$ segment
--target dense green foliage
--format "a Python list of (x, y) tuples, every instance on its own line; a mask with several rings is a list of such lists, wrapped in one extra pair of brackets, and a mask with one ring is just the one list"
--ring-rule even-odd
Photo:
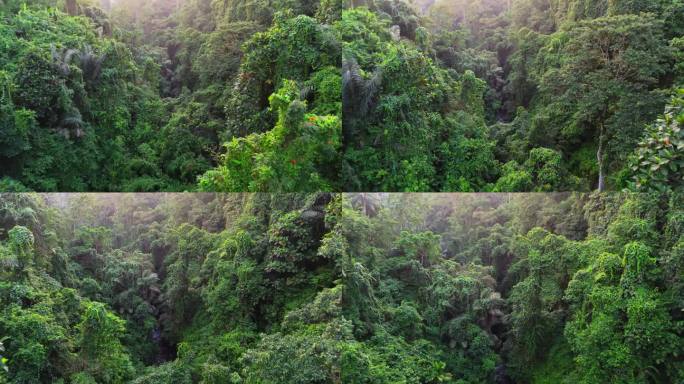
[[(366, 291), (349, 292), (347, 315), (354, 325), (356, 362), (350, 364), (360, 378), (347, 382), (564, 383), (636, 383), (681, 381), (684, 367), (679, 356), (682, 347), (681, 282), (680, 226), (682, 201), (678, 197), (623, 195), (395, 195), (381, 202), (382, 207), (367, 217), (351, 210), (344, 218), (358, 226), (347, 257), (365, 271)], [(358, 368), (363, 360), (368, 362), (365, 372)], [(362, 196), (352, 206), (363, 207)]]
[(531, 195), (333, 195), (241, 194), (62, 195), (0, 194), (0, 381), (18, 383), (439, 383), (672, 383), (684, 381), (684, 345), (684, 265), (681, 196), (613, 194)]
[(667, 107), (663, 118), (647, 128), (646, 134), (643, 140), (639, 142), (637, 149), (630, 159), (633, 186), (639, 190), (653, 190), (664, 191), (670, 189), (681, 190), (684, 182), (684, 150), (684, 132), (682, 128), (684, 124), (684, 90), (680, 90)]
[(16, 13), (9, 13), (0, 6), (0, 44), (4, 47), (0, 53), (0, 111), (1, 175), (15, 178), (29, 188), (37, 190), (115, 190), (127, 188), (125, 184), (147, 173), (145, 156), (150, 154), (149, 137), (143, 137), (153, 127), (159, 126), (163, 115), (163, 105), (152, 83), (159, 75), (156, 66), (150, 58), (135, 59), (131, 51), (121, 41), (99, 36), (95, 21), (85, 17), (72, 17), (53, 9), (23, 7)]
[(672, 172), (646, 181), (641, 171), (630, 165), (629, 155), (650, 145), (650, 140), (674, 142), (673, 133), (660, 128), (660, 116), (669, 97), (682, 87), (682, 37), (684, 33), (684, 3), (679, 0), (632, 1), (628, 0), (500, 0), (365, 0), (352, 2), (353, 9), (343, 13), (342, 20), (348, 24), (341, 37), (345, 43), (343, 70), (345, 184), (352, 190), (404, 191), (553, 191), (636, 188), (669, 189), (668, 180), (680, 183), (683, 177), (678, 160), (684, 148), (675, 144), (648, 161)]
[(86, 0), (28, 2), (12, 0), (0, 2), (0, 172), (2, 190), (73, 191), (150, 191), (165, 190), (304, 191), (340, 189), (336, 168), (341, 130), (341, 51), (333, 25), (341, 16), (341, 1), (250, 1), (173, 0), (100, 2), (97, 6)]
[(40, 0), (6, 0), (0, 3), (0, 185), (2, 191), (172, 191), (176, 190), (301, 192), (306, 191), (511, 191), (669, 190), (682, 185), (681, 96), (684, 78), (684, 4), (681, 0), (254, 0)]

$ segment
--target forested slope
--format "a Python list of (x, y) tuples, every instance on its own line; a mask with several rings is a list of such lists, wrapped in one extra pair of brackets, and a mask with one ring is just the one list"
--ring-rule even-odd
[[(80, 195), (66, 196), (2, 195), (3, 226), (0, 327), (9, 374), (2, 373), (12, 383), (49, 383), (61, 378), (70, 383), (136, 383), (245, 382), (316, 382), (331, 377), (336, 361), (332, 343), (326, 352), (313, 347), (322, 341), (334, 343), (340, 330), (312, 322), (319, 305), (328, 305), (333, 312), (341, 294), (334, 258), (318, 249), (334, 215), (328, 213), (331, 195), (150, 195)], [(297, 361), (300, 366), (289, 365), (295, 351), (303, 354)]]
[(340, 189), (336, 168), (341, 129), (341, 51), (333, 25), (339, 20), (343, 1), (245, 1), (175, 0), (94, 2), (87, 0), (66, 0), (25, 1), (11, 0), (0, 2), (0, 174), (4, 190), (71, 191), (141, 191), (202, 189), (247, 191), (252, 190), (299, 191)]
[(366, 230), (356, 230), (347, 252), (360, 271), (348, 284), (350, 305), (344, 314), (353, 322), (355, 342), (343, 355), (343, 372), (351, 372), (346, 382), (497, 383), (661, 383), (681, 381), (684, 368), (680, 353), (682, 346), (682, 264), (680, 223), (681, 199), (640, 195), (564, 195), (542, 194), (516, 195), (427, 195), (405, 194), (378, 201), (377, 195), (356, 195), (351, 204), (360, 208), (345, 217)]
[(683, 186), (682, 92), (684, 52), (684, 5), (681, 0), (602, 0), (590, 2), (577, 0), (446, 0), (424, 1), (386, 0), (163, 0), (145, 1), (43, 0), (39, 1), (5, 0), (0, 5), (0, 186), (2, 190), (73, 191), (164, 191), (183, 190), (224, 191), (513, 191), (666, 190)]
[(4, 194), (0, 198), (0, 335), (2, 363), (0, 381), (15, 383), (473, 383), (675, 383), (684, 380), (683, 347), (684, 298), (681, 195), (483, 195), (267, 195), (160, 194), (148, 195), (50, 195)]
[[(343, 15), (358, 26), (344, 37), (346, 44), (343, 73), (346, 185), (357, 191), (535, 191), (659, 189), (682, 185), (682, 113), (684, 6), (681, 0), (508, 0), (363, 0), (352, 2), (352, 9)], [(660, 130), (663, 113), (669, 114), (670, 129)], [(637, 149), (639, 143), (648, 148), (647, 155)]]

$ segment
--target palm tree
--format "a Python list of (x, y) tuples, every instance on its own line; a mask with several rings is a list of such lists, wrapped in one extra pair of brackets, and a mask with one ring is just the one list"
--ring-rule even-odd
[(362, 75), (362, 71), (356, 60), (352, 58), (343, 61), (343, 104), (347, 111), (355, 115), (364, 116), (368, 111), (374, 107), (375, 98), (379, 92), (382, 81), (382, 73), (380, 69), (376, 70), (368, 80)]
[(343, 112), (344, 120), (343, 133), (345, 142), (349, 142), (354, 138), (355, 134), (352, 123), (353, 121), (364, 117), (374, 108), (382, 81), (382, 71), (379, 69), (374, 72), (371, 77), (367, 79), (363, 76), (362, 71), (356, 60), (352, 58), (343, 60), (342, 98), (343, 102)]
[(59, 70), (62, 76), (68, 76), (71, 71), (70, 64), (73, 58), (78, 52), (77, 50), (64, 48), (57, 50), (54, 45), (51, 45), (51, 53), (53, 62)]
[(87, 44), (82, 51), (78, 55), (79, 66), (83, 73), (85, 79), (93, 82), (97, 80), (101, 74), (102, 64), (106, 58), (106, 55), (99, 56), (93, 52), (92, 48)]

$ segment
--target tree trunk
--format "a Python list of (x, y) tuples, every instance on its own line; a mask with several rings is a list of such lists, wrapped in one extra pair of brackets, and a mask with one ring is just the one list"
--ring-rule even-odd
[(78, 11), (78, 5), (76, 1), (77, 0), (66, 0), (66, 12), (71, 16), (77, 16), (79, 12)]
[(603, 192), (605, 189), (605, 184), (604, 161), (604, 155), (603, 151), (604, 139), (604, 126), (605, 125), (601, 124), (599, 141), (599, 145), (597, 153), (597, 158), (599, 171), (598, 190), (599, 192)]

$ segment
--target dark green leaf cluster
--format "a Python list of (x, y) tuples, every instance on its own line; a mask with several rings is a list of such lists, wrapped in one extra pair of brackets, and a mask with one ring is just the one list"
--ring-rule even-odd
[[(684, 6), (680, 1), (552, 1), (548, 0), (478, 1), (445, 0), (406, 2), (399, 0), (372, 0), (356, 3), (342, 15), (341, 39), (344, 43), (343, 84), (344, 181), (349, 190), (406, 191), (555, 191), (636, 188), (628, 158), (646, 135), (645, 127), (657, 120), (669, 96), (681, 85), (681, 43)], [(681, 179), (681, 170), (668, 167), (668, 178)], [(676, 147), (658, 158), (676, 156), (682, 151)]]
[(19, 383), (196, 383), (498, 383), (502, 382), (559, 383), (679, 382), (684, 371), (679, 355), (684, 344), (682, 329), (682, 199), (680, 195), (593, 194), (341, 195), (321, 194), (224, 194), (52, 195), (10, 194), (0, 195), (0, 329), (3, 351), (2, 380)]
[(339, 19), (343, 5), (338, 1), (229, 1), (221, 5), (205, 0), (179, 2), (170, 0), (102, 2), (103, 10), (84, 0), (57, 1), (49, 0), (26, 5), (13, 1), (0, 3), (0, 144), (2, 190), (75, 191), (144, 191), (205, 189), (213, 191), (307, 191), (340, 189), (337, 172), (341, 125), (340, 75), (341, 51), (333, 25)]

